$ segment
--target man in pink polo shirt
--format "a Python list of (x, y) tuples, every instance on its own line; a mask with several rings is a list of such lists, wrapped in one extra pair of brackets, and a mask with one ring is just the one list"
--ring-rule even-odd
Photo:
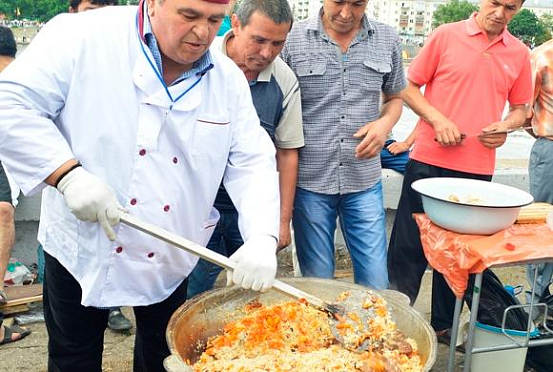
[[(420, 234), (411, 214), (423, 212), (420, 196), (410, 188), (413, 181), (431, 177), (462, 177), (491, 181), (495, 165), (495, 149), (505, 143), (506, 134), (490, 134), (491, 132), (519, 127), (525, 122), (525, 105), (532, 100), (532, 83), (528, 48), (509, 33), (506, 26), (522, 6), (524, 0), (481, 0), (480, 9), (467, 20), (441, 26), (428, 39), (424, 47), (409, 68), (408, 75), (409, 85), (402, 94), (404, 101), (419, 115), (418, 130), (410, 160), (407, 165), (399, 204), (388, 251), (388, 266), (390, 278), (390, 287), (409, 295), (412, 304), (416, 300), (427, 263), (420, 241)], [(449, 342), (449, 332), (452, 323), (455, 298), (441, 274), (434, 271), (433, 282), (431, 323), (441, 342)], [(503, 119), (502, 114), (507, 100), (510, 105), (509, 111)], [(425, 87), (424, 96), (419, 89)]]

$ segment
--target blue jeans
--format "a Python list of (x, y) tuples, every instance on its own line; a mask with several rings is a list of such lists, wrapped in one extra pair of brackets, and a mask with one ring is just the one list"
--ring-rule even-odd
[(336, 221), (338, 216), (347, 248), (352, 259), (355, 283), (376, 289), (383, 289), (388, 288), (388, 276), (387, 269), (385, 212), (383, 206), (382, 185), (379, 181), (375, 186), (365, 191), (341, 195), (328, 195), (311, 192), (297, 187), (292, 221), (294, 230), (296, 249), (302, 275), (308, 277), (333, 278), (335, 267), (335, 252), (334, 235), (336, 228)]
[[(206, 247), (213, 251), (229, 257), (244, 243), (238, 227), (238, 211), (220, 211), (220, 219), (208, 244)], [(222, 271), (222, 268), (205, 260), (200, 259), (188, 278), (188, 283), (187, 298), (189, 299), (196, 295), (212, 289), (219, 273)]]
[(396, 155), (393, 155), (387, 148), (387, 146), (397, 141), (391, 139), (386, 141), (384, 147), (382, 148), (380, 156), (381, 160), (381, 165), (383, 169), (391, 169), (403, 174), (405, 173), (406, 164), (409, 159), (410, 150)]

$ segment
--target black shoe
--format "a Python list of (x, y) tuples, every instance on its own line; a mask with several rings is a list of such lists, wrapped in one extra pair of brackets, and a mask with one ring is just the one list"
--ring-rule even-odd
[(113, 330), (118, 331), (124, 331), (129, 330), (133, 327), (131, 322), (124, 316), (120, 310), (110, 310), (108, 321), (108, 327)]
[[(451, 340), (451, 328), (450, 330), (449, 328), (441, 331), (435, 331), (437, 338), (438, 343), (441, 343), (450, 346)], [(463, 353), (465, 353), (465, 348), (464, 343), (460, 345), (456, 346), (456, 351)]]

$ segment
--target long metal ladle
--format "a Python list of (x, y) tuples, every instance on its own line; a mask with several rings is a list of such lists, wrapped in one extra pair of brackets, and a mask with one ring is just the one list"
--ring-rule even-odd
[[(349, 349), (361, 351), (367, 349), (367, 342), (356, 342), (355, 338), (348, 337), (347, 339), (343, 336), (343, 332), (336, 330), (346, 322), (352, 321), (347, 315), (353, 312), (357, 313), (364, 312), (358, 304), (361, 300), (355, 299), (356, 305), (352, 305), (346, 299), (343, 304), (330, 303), (279, 280), (275, 279), (272, 288), (288, 296), (298, 300), (304, 300), (310, 305), (330, 315), (331, 323), (331, 329), (337, 341)], [(228, 258), (209, 249), (154, 225), (143, 221), (123, 211), (120, 216), (120, 222), (181, 249), (189, 253), (204, 259), (228, 270), (234, 270), (236, 264)], [(364, 327), (354, 332), (360, 332), (364, 333), (368, 330)], [(366, 315), (358, 317), (366, 324)]]

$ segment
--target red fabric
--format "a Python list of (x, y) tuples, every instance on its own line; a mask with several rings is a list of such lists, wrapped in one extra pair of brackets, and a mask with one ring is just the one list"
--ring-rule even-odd
[(433, 224), (425, 214), (413, 214), (419, 227), (422, 246), (426, 257), (429, 263), (434, 269), (443, 274), (450, 287), (458, 298), (462, 297), (467, 287), (468, 273), (479, 273), (492, 266), (504, 264), (530, 262), (548, 259), (553, 261), (553, 232), (546, 223), (532, 224), (516, 224), (491, 236), (464, 235), (448, 231)]

